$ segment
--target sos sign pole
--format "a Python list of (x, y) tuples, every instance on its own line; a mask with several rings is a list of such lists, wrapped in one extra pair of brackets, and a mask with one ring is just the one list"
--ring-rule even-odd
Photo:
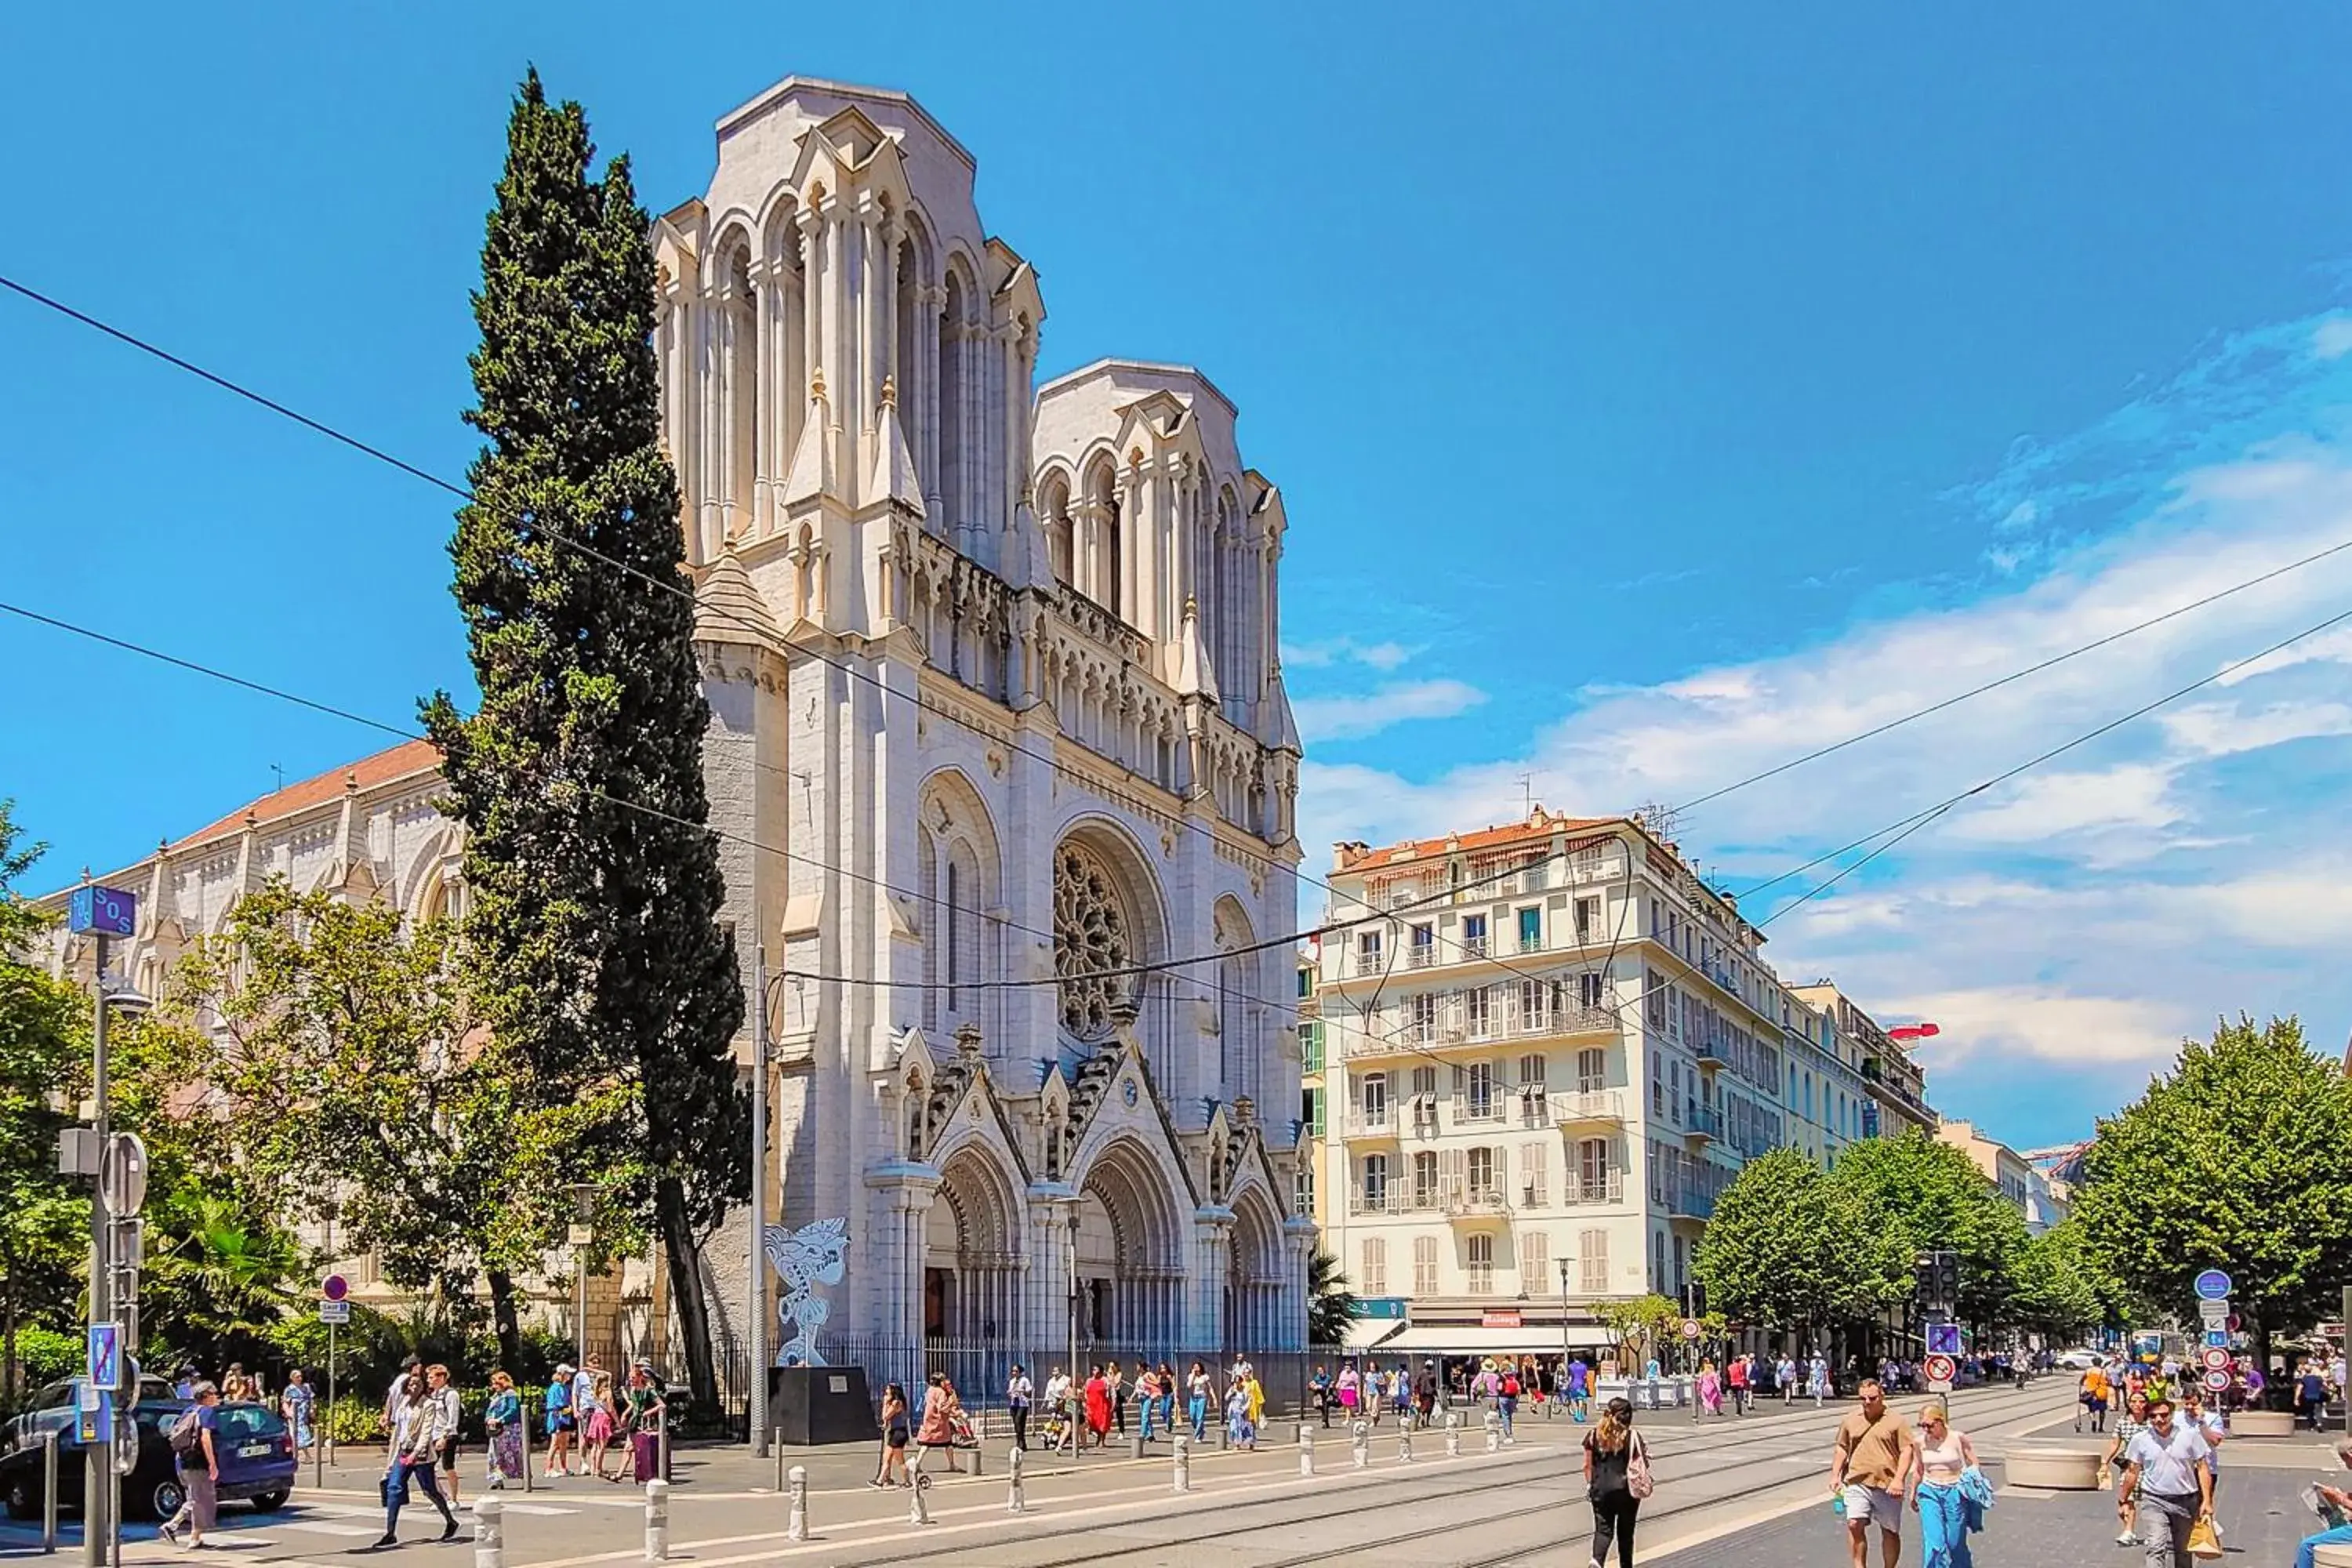
[[(109, 939), (133, 935), (136, 919), (135, 895), (87, 883), (69, 895), (68, 931), (92, 938), (95, 943), (92, 1088), (95, 1152), (102, 1161), (110, 1146), (107, 963)], [(91, 1568), (120, 1564), (119, 1477), (112, 1443), (93, 1444), (86, 1449), (84, 1561)], [(110, 1336), (119, 1331), (113, 1308), (114, 1272), (108, 1183), (102, 1167), (91, 1198), (91, 1268), (89, 1292), (89, 1340), (94, 1350), (100, 1345), (101, 1324)]]

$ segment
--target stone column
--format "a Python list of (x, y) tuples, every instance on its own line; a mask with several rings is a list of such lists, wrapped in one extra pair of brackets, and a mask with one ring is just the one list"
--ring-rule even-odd
[(931, 284), (918, 290), (918, 349), (924, 395), (919, 445), (916, 455), (925, 489), (927, 516), (933, 533), (943, 532), (945, 513), (940, 458), (942, 423), (948, 416), (951, 391), (940, 384), (941, 316), (947, 294), (943, 285)]

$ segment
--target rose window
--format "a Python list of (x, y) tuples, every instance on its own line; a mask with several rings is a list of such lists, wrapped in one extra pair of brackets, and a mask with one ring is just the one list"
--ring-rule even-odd
[(1128, 992), (1124, 977), (1112, 973), (1132, 963), (1128, 921), (1116, 880), (1107, 868), (1084, 847), (1066, 843), (1055, 851), (1054, 885), (1055, 951), (1063, 1028), (1080, 1040), (1100, 1039), (1110, 1032), (1113, 1008)]

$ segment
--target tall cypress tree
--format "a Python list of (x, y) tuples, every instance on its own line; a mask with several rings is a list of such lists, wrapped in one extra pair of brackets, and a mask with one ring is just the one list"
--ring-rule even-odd
[(709, 720), (691, 647), (693, 606), (684, 574), (676, 479), (658, 441), (658, 380), (651, 340), (656, 277), (646, 215), (635, 199), (625, 156), (592, 179), (594, 150), (579, 104), (550, 105), (534, 69), (516, 97), (474, 305), (481, 342), (470, 360), (478, 403), (464, 416), (484, 437), (450, 551), (482, 703), (464, 718), (444, 692), (423, 705), (426, 726), (445, 754), (450, 811), (468, 826), (467, 949), (480, 1010), (519, 1068), (518, 1115), (593, 1106), (572, 1167), (604, 1185), (604, 1215), (650, 1230), (662, 1243), (694, 1395), (706, 1410), (717, 1400), (700, 1249), (727, 1205), (748, 1194), (748, 1108), (730, 1047), (745, 1010), (731, 937), (717, 923), (724, 891), (708, 820), (700, 745)]

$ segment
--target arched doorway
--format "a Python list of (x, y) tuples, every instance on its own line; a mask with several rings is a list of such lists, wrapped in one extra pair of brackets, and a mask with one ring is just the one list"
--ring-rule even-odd
[(1183, 1327), (1181, 1235), (1170, 1183), (1177, 1178), (1129, 1139), (1110, 1144), (1093, 1159), (1080, 1185), (1076, 1211), (1075, 1309), (1081, 1361), (1116, 1353), (1128, 1360), (1172, 1356), (1181, 1347)]
[(968, 1147), (948, 1159), (941, 1170), (940, 1185), (928, 1215), (923, 1260), (923, 1329), (926, 1340), (976, 1343), (1013, 1339), (1019, 1331), (1023, 1259), (1018, 1247), (1017, 1202), (1013, 1182), (988, 1150)]
[(1286, 1312), (1284, 1264), (1279, 1219), (1262, 1192), (1252, 1188), (1235, 1202), (1234, 1225), (1228, 1239), (1224, 1319), (1230, 1348), (1245, 1353), (1292, 1347), (1297, 1335), (1282, 1321)]

